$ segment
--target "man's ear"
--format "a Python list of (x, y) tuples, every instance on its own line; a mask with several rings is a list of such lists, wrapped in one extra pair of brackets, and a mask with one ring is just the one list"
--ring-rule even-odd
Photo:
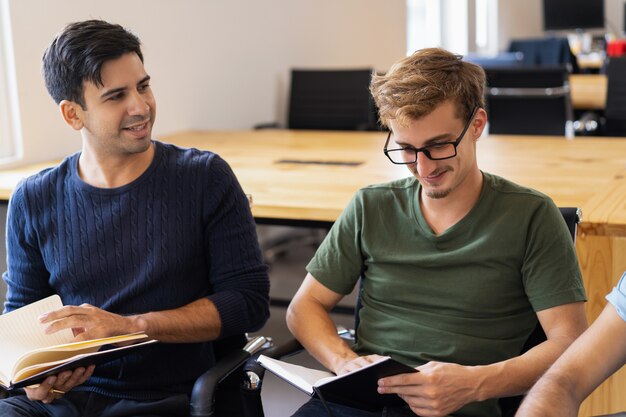
[(63, 100), (59, 103), (59, 107), (62, 116), (65, 122), (71, 127), (76, 130), (81, 130), (84, 125), (82, 119), (82, 107), (78, 103), (71, 101), (67, 100)]
[(487, 114), (485, 110), (481, 108), (478, 108), (474, 117), (471, 127), (473, 131), (473, 135), (477, 141), (481, 137), (482, 133), (486, 126), (487, 122)]

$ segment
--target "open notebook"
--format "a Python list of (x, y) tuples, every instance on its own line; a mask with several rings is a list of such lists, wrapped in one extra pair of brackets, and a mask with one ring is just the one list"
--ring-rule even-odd
[[(39, 383), (48, 376), (70, 369), (106, 362), (124, 355), (129, 351), (157, 342), (143, 333), (129, 334), (78, 342), (74, 342), (74, 337), (71, 329), (66, 329), (50, 334), (45, 334), (44, 327), (37, 318), (42, 314), (63, 307), (60, 296), (54, 295), (0, 316), (0, 385), (7, 389), (17, 388)], [(123, 342), (126, 346), (112, 346)]]
[(381, 409), (385, 406), (400, 405), (405, 404), (401, 398), (394, 394), (381, 394), (377, 393), (378, 379), (403, 373), (413, 373), (418, 371), (389, 357), (383, 357), (379, 360), (357, 370), (341, 375), (336, 375), (327, 371), (316, 370), (274, 359), (260, 354), (258, 361), (265, 368), (309, 395), (319, 398), (324, 402), (328, 401), (366, 410), (376, 411)]

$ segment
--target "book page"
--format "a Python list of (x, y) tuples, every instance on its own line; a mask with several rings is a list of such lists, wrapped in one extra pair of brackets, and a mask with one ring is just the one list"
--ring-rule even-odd
[(92, 353), (98, 351), (102, 346), (117, 343), (129, 341), (135, 341), (149, 339), (145, 333), (134, 333), (132, 334), (122, 335), (76, 342), (42, 348), (30, 351), (17, 360), (12, 371), (13, 379), (24, 368), (48, 362), (62, 362), (78, 355)]
[[(48, 362), (40, 362), (27, 367), (22, 368), (14, 375), (13, 384), (21, 383), (23, 387), (24, 381), (30, 378), (31, 380), (38, 375), (46, 374), (39, 379), (43, 379), (48, 373), (54, 374), (66, 370), (70, 370), (80, 366), (88, 366), (94, 364), (102, 363), (122, 356), (127, 351), (139, 348), (146, 345), (157, 343), (155, 339), (150, 339), (135, 344), (112, 348), (107, 350), (95, 351), (88, 353), (84, 350), (72, 352), (72, 357), (59, 360), (52, 359)], [(99, 348), (90, 348), (94, 350)]]
[(51, 334), (45, 334), (44, 327), (38, 320), (39, 315), (64, 307), (58, 294), (49, 297), (0, 316), (0, 373), (6, 378), (12, 374), (14, 364), (25, 352), (43, 347), (71, 342), (74, 336), (70, 328)]
[(4, 387), (6, 387), (10, 385), (10, 379), (9, 377), (5, 375), (0, 371), (0, 385)]
[(257, 361), (264, 367), (273, 373), (305, 392), (311, 395), (313, 392), (313, 388), (320, 379), (336, 376), (330, 372), (312, 369), (278, 360), (270, 358), (264, 355), (260, 355)]

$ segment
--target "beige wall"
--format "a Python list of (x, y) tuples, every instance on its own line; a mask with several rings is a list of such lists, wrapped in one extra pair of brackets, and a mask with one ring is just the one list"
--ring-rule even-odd
[(542, 0), (526, 0), (522, 1), (514, 0), (498, 0), (498, 28), (497, 33), (499, 50), (502, 51), (507, 49), (511, 39), (538, 37), (543, 36), (542, 9)]
[(186, 129), (246, 129), (260, 122), (284, 120), (290, 67), (348, 67), (371, 66), (382, 71), (406, 53), (405, 0), (388, 0), (383, 3), (376, 0), (110, 0), (10, 0), (23, 136), (25, 163), (59, 158), (80, 148), (79, 135), (64, 125), (52, 100), (47, 96), (40, 72), (41, 54), (55, 34), (68, 22), (90, 18), (101, 18), (119, 23), (133, 30), (143, 41), (146, 68), (153, 78), (152, 84), (158, 103), (158, 115), (154, 137)]
[(616, 31), (615, 35), (618, 35), (623, 32), (624, 26), (624, 0), (604, 0), (605, 4), (605, 17), (608, 22), (608, 27), (606, 28), (610, 31)]
[[(540, 37), (544, 35), (543, 26), (543, 4), (542, 0), (498, 0), (498, 42), (499, 50), (506, 50), (511, 39), (520, 38), (525, 38)], [(624, 0), (604, 0), (605, 8), (606, 30), (618, 36), (622, 33), (624, 25), (623, 21), (624, 15)], [(600, 1), (598, 0), (587, 0), (590, 1)]]
[[(383, 71), (406, 52), (406, 0), (280, 0), (106, 0), (9, 0), (14, 36), (14, 45), (25, 158), (16, 165), (58, 158), (80, 148), (79, 136), (64, 125), (53, 102), (47, 95), (40, 73), (40, 55), (55, 33), (68, 22), (89, 18), (101, 18), (117, 22), (134, 30), (143, 40), (147, 68), (152, 77), (159, 108), (155, 137), (186, 129), (246, 129), (257, 123), (285, 119), (289, 67), (347, 67), (370, 66)], [(497, 0), (499, 50), (505, 50), (511, 38), (543, 36), (541, 9), (542, 0)], [(604, 0), (609, 28), (619, 32), (623, 27), (623, 0)]]

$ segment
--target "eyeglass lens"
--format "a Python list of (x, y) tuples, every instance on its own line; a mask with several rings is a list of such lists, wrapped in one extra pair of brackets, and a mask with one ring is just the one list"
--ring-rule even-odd
[[(437, 144), (422, 150), (426, 157), (433, 160), (442, 159), (447, 159), (456, 156), (456, 149), (452, 143), (446, 143), (444, 144)], [(414, 163), (417, 159), (417, 153), (415, 149), (411, 148), (404, 148), (406, 149), (388, 150), (388, 155), (392, 160), (393, 162), (402, 163)]]

